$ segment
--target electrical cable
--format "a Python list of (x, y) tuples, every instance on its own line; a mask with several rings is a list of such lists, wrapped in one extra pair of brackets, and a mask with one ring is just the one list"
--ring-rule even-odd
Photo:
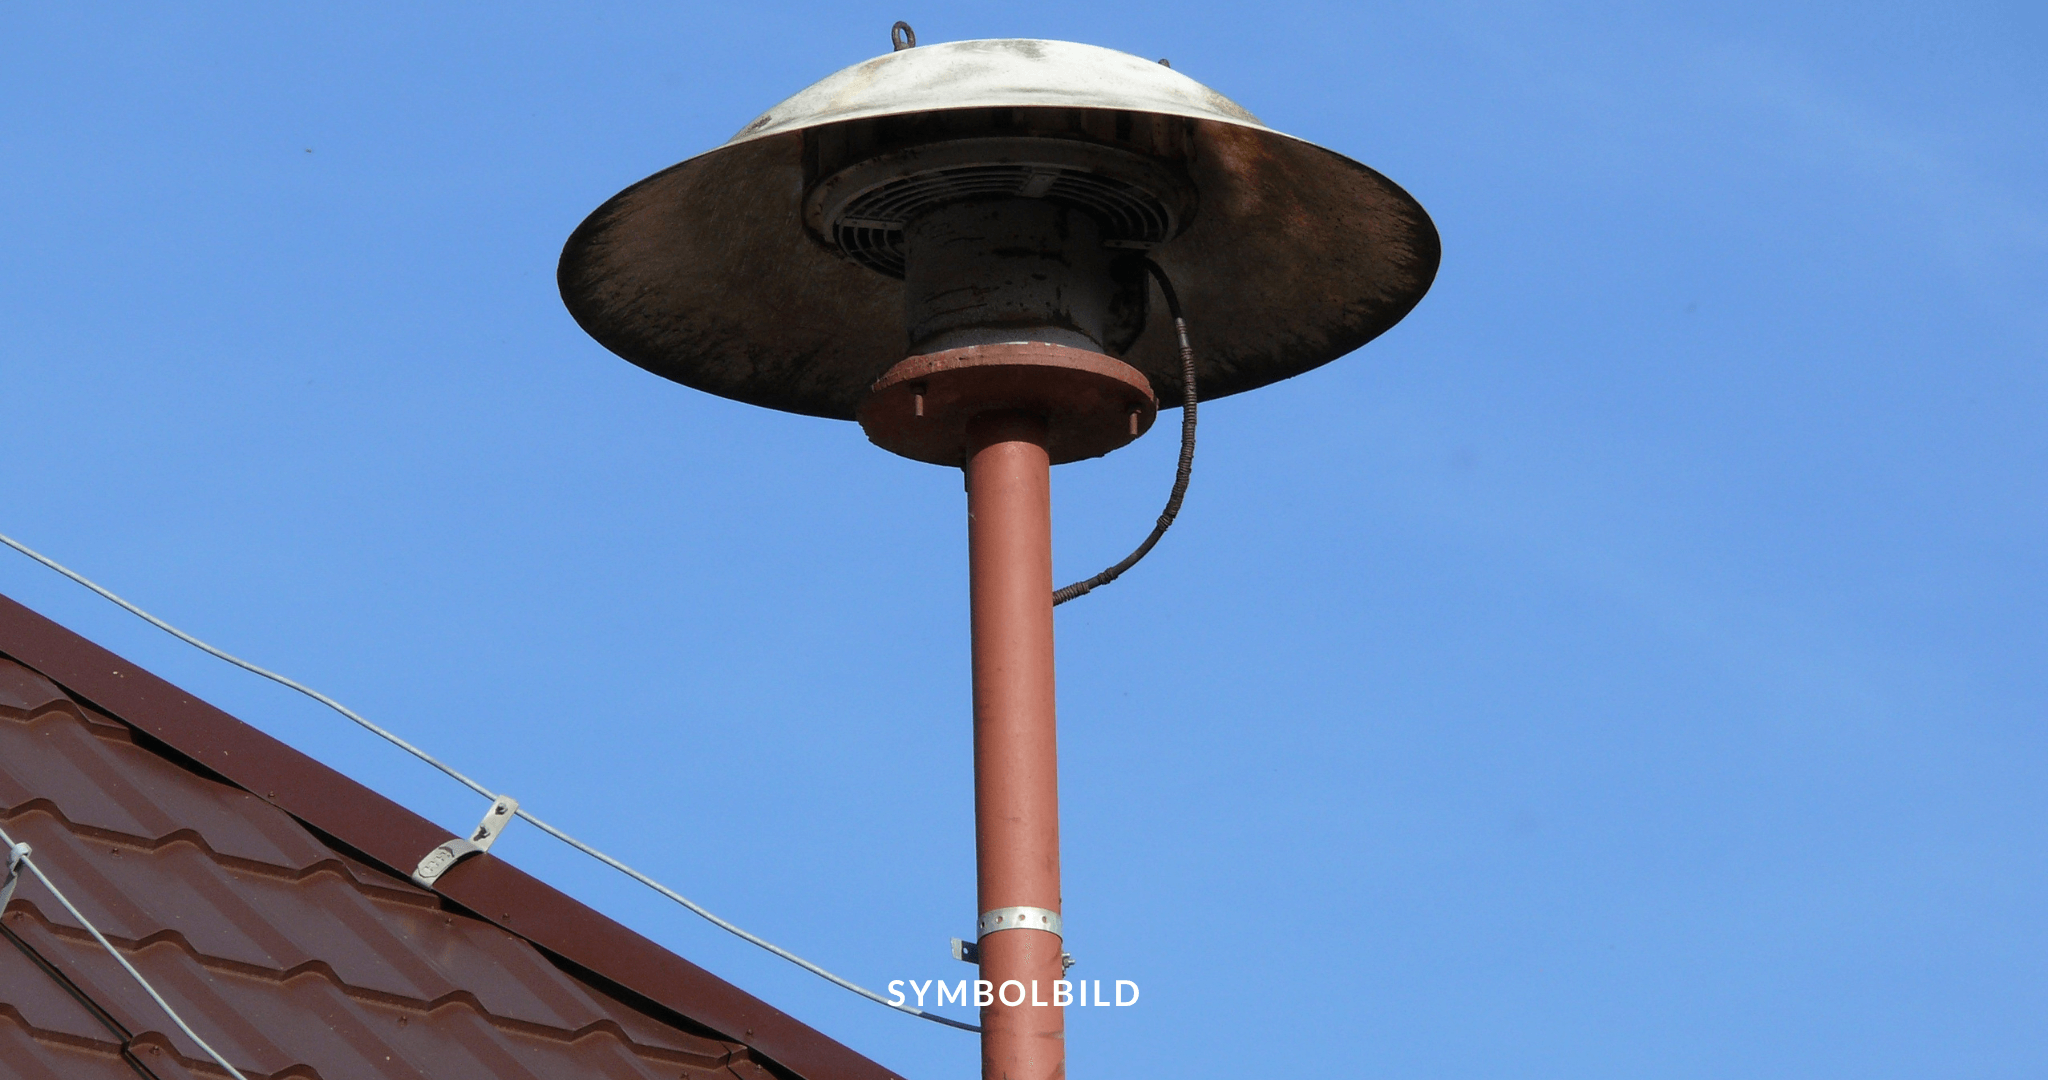
[[(1198, 397), (1195, 358), (1189, 338), (1185, 316), (1169, 276), (1150, 258), (1142, 260), (1144, 268), (1160, 287), (1176, 330), (1182, 369), (1182, 438), (1175, 479), (1168, 499), (1150, 534), (1124, 559), (1089, 578), (1055, 590), (1052, 603), (1057, 606), (1115, 580), (1141, 560), (1155, 547), (1177, 517), (1190, 481), (1196, 438)], [(1, 533), (0, 542), (61, 574), (178, 639), (224, 661), (310, 697), (488, 799), (496, 801), (497, 794), (437, 758), (310, 687), (225, 652), (153, 616), (88, 579)], [(836, 975), (725, 920), (650, 877), (541, 820), (521, 806), (516, 815), (564, 843), (643, 884), (718, 927), (839, 986), (892, 1009), (955, 1028), (978, 1032), (981, 1028), (907, 1005), (895, 1003), (875, 992)]]
[(184, 642), (231, 664), (297, 691), (332, 709), (369, 731), (390, 742), (486, 798), (494, 800), (497, 796), (482, 785), (393, 733), (361, 716), (333, 699), (294, 680), (236, 657), (190, 635), (142, 610), (92, 581), (1, 533), (0, 542), (80, 584), (125, 610)]
[(1179, 512), (1190, 478), (1195, 449), (1197, 413), (1197, 391), (1195, 361), (1182, 308), (1169, 278), (1157, 263), (1148, 258), (1143, 260), (1144, 267), (1160, 286), (1177, 332), (1182, 370), (1182, 439), (1175, 479), (1167, 502), (1152, 531), (1138, 547), (1122, 560), (1092, 577), (1055, 590), (1052, 603), (1057, 606), (1087, 593), (1116, 579), (1147, 555), (1169, 529)]
[(129, 961), (64, 894), (32, 859), (29, 845), (15, 841), (0, 827), (0, 843), (8, 847), (6, 893), (11, 894), (18, 867), (26, 866), (64, 907), (146, 992), (183, 1033), (195, 1043), (236, 1080), (247, 1080), (246, 1076), (238, 1070), (196, 1033), (193, 1029)]
[[(74, 571), (1, 533), (0, 542), (57, 572), (178, 639), (224, 661), (310, 697), (431, 766), (489, 800), (496, 801), (498, 794), (395, 734), (352, 711), (335, 700), (296, 681), (225, 652), (166, 623)], [(894, 1001), (839, 976), (725, 920), (646, 875), (537, 818), (522, 806), (515, 813), (538, 829), (652, 889), (714, 925), (832, 983), (892, 1009), (957, 1029), (979, 1032), (980, 1027)]]
[(577, 840), (532, 816), (522, 808), (517, 814), (551, 836), (625, 874), (732, 934), (839, 986), (890, 1008), (948, 1026), (975, 1032), (981, 1031), (979, 1026), (958, 1021), (908, 1005), (895, 1003), (877, 993), (838, 976), (723, 919), (663, 885), (621, 862)]

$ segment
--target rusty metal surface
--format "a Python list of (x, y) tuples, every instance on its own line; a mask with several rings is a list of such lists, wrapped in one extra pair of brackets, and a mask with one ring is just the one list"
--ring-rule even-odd
[(976, 416), (993, 410), (1025, 409), (1044, 417), (1049, 428), (1044, 445), (1053, 465), (1103, 455), (1141, 436), (1156, 419), (1157, 403), (1144, 376), (1128, 365), (1098, 353), (1046, 344), (1023, 343), (967, 347), (907, 358), (879, 379), (858, 413), (868, 438), (882, 448), (921, 461), (957, 467), (965, 463), (968, 423)]
[[(970, 424), (967, 462), (978, 912), (1026, 906), (1061, 911), (1050, 470), (1043, 419), (1023, 413), (986, 413)], [(1011, 929), (980, 936), (980, 977), (992, 983), (999, 997), (981, 1010), (983, 1080), (1060, 1080), (1065, 1074), (1064, 1008), (1034, 1003), (1029, 994), (1004, 995), (1013, 980), (1017, 992), (1037, 987), (1037, 1002), (1050, 1002), (1054, 981), (1064, 977), (1060, 938), (1042, 929)]]
[[(1266, 128), (1219, 96), (1167, 68), (1108, 50), (1050, 42), (970, 42), (905, 50), (835, 75), (769, 113), (725, 146), (683, 162), (624, 190), (589, 216), (569, 238), (557, 272), (562, 296), (578, 323), (608, 349), (650, 371), (698, 389), (762, 406), (850, 420), (869, 386), (906, 353), (903, 283), (844, 257), (805, 228), (806, 142), (881, 116), (946, 117), (988, 108), (1018, 130), (1148, 126), (1159, 115), (1186, 126), (1187, 168), (1198, 202), (1187, 228), (1152, 254), (1178, 284), (1192, 323), (1202, 328), (1198, 377), (1203, 400), (1250, 390), (1328, 363), (1370, 341), (1402, 318), (1430, 287), (1441, 255), (1436, 230), (1419, 204), (1392, 181), (1343, 155)], [(1157, 309), (1122, 358), (1146, 374), (1157, 393), (1178, 398), (1181, 379), (1171, 321)], [(885, 79), (899, 65), (922, 64), (955, 48), (962, 63), (918, 72), (915, 79)]]
[(998, 107), (1085, 107), (1128, 110), (1265, 127), (1249, 110), (1181, 72), (1135, 55), (1084, 43), (1031, 39), (981, 39), (939, 43), (879, 56), (833, 73), (762, 114), (735, 134), (727, 146), (813, 126), (919, 110)]
[[(788, 1077), (887, 1080), (888, 1071), (486, 854), (448, 874), (447, 898), (418, 888), (392, 867), (448, 837), (440, 829), (2, 597), (0, 604), (0, 823), (35, 847), (39, 864), (203, 1035), (249, 1075), (305, 1078)], [(0, 920), (0, 1076), (107, 1077), (220, 1075), (35, 880), (27, 880)]]

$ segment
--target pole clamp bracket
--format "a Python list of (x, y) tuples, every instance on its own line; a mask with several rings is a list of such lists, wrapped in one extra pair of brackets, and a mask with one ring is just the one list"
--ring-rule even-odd
[(1013, 929), (1035, 929), (1047, 931), (1063, 938), (1063, 922), (1059, 912), (1044, 908), (1027, 906), (1014, 906), (995, 909), (982, 913), (978, 920), (978, 936), (984, 938), (991, 933)]
[(467, 837), (458, 837), (445, 842), (428, 852), (420, 861), (411, 879), (424, 888), (433, 889), (440, 876), (462, 859), (487, 851), (516, 813), (518, 801), (510, 796), (501, 795), (496, 798), (477, 829)]

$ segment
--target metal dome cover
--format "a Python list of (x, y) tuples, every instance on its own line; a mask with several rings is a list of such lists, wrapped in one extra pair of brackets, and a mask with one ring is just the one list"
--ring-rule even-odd
[[(1253, 389), (1333, 361), (1379, 335), (1411, 310), (1432, 282), (1441, 255), (1436, 230), (1418, 202), (1384, 176), (1342, 155), (1271, 129), (1232, 101), (1165, 65), (1106, 48), (1058, 41), (1003, 39), (925, 45), (880, 56), (829, 76), (764, 113), (722, 146), (669, 168), (620, 192), (589, 216), (568, 239), (557, 274), (564, 301), (580, 325), (608, 349), (655, 374), (727, 398), (809, 415), (849, 420), (875, 380), (905, 355), (903, 282), (856, 262), (805, 225), (804, 200), (815, 183), (819, 142), (879, 124), (937, 124), (957, 136), (963, 124), (1068, 124), (1075, 140), (1140, 123), (1175, 128), (1197, 204), (1184, 229), (1150, 252), (1176, 283), (1197, 341), (1202, 400)], [(1155, 303), (1143, 332), (1121, 358), (1143, 372), (1163, 399), (1179, 397), (1178, 360), (1169, 318)]]
[(739, 131), (728, 144), (823, 124), (910, 111), (982, 107), (1097, 108), (1161, 114), (1263, 127), (1257, 118), (1237, 104), (1166, 65), (1107, 48), (1070, 42), (1023, 39), (995, 39), (955, 42), (910, 48), (877, 57), (829, 76), (764, 113)]

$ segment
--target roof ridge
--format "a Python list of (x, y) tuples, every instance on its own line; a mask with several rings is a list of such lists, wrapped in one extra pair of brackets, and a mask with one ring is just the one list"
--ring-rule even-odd
[[(423, 854), (458, 834), (5, 596), (0, 596), (0, 654), (53, 683), (78, 705), (129, 727), (139, 748), (256, 797), (292, 817), (322, 845), (404, 880)], [(898, 1074), (492, 853), (464, 859), (437, 880), (433, 892), (442, 902), (525, 941), (549, 961), (625, 1008), (680, 1032), (745, 1046), (772, 1069), (809, 1080), (893, 1080)]]
[(178, 843), (191, 845), (218, 865), (281, 881), (298, 883), (320, 874), (335, 874), (362, 894), (391, 898), (410, 906), (438, 910), (443, 906), (438, 897), (409, 883), (366, 881), (337, 853), (298, 868), (217, 851), (194, 827), (180, 827), (155, 838), (73, 821), (49, 797), (39, 796), (0, 811), (0, 821), (12, 822), (30, 813), (42, 813), (56, 820), (70, 834), (109, 843), (120, 843), (151, 855)]
[[(180, 930), (166, 927), (137, 940), (102, 931), (106, 939), (132, 956), (161, 943), (183, 952), (189, 961), (204, 970), (231, 973), (281, 986), (301, 977), (318, 977), (349, 999), (430, 1014), (446, 1007), (461, 1007), (492, 1026), (569, 1045), (598, 1034), (609, 1034), (637, 1053), (684, 1065), (714, 1060), (711, 1055), (700, 1055), (638, 1041), (613, 1018), (604, 1017), (575, 1028), (510, 1017), (490, 1010), (471, 990), (460, 988), (431, 999), (390, 993), (347, 982), (327, 961), (315, 958), (286, 968), (272, 968), (209, 954), (196, 947)], [(7, 912), (10, 917), (32, 917), (44, 934), (96, 950), (99, 946), (89, 932), (52, 920), (32, 898), (18, 896)], [(720, 1038), (727, 1050), (715, 1058), (719, 1066), (752, 1052), (747, 1046)]]

